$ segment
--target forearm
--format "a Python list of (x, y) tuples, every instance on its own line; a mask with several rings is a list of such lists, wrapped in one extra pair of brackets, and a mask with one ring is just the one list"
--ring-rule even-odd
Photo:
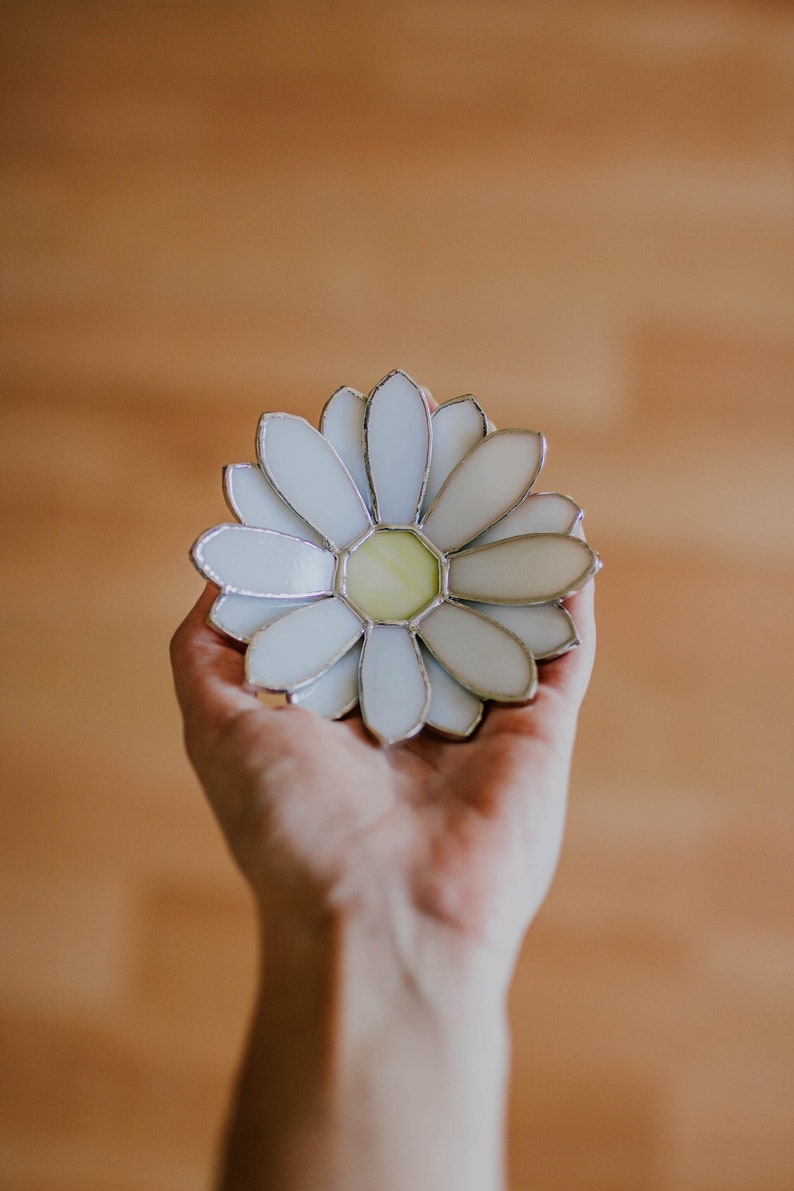
[(476, 963), (462, 962), (456, 945), (424, 941), (407, 962), (385, 928), (335, 919), (306, 932), (276, 921), (267, 932), (261, 987), (229, 1126), (220, 1184), (221, 1191), (385, 1191), (433, 1191), (452, 1186), (458, 1191), (502, 1191), (504, 1106), (508, 1061), (507, 1031), (500, 989)]

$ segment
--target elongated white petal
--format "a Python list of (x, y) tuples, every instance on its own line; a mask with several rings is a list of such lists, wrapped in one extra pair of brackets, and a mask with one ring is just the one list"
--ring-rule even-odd
[(535, 533), (571, 533), (581, 518), (582, 510), (571, 498), (559, 493), (546, 492), (528, 494), (515, 509), (477, 538), (474, 544), (479, 546), (512, 537)]
[(333, 546), (339, 548), (349, 544), (371, 526), (370, 517), (361, 497), (346, 468), (330, 443), (304, 419), (289, 414), (267, 414), (260, 421), (258, 439), (260, 463), (271, 483), (291, 507)]
[(475, 604), (474, 610), (500, 623), (521, 640), (536, 660), (546, 660), (559, 656), (578, 643), (577, 633), (571, 616), (562, 605), (552, 603), (527, 606), (518, 606), (487, 604)]
[(277, 620), (259, 632), (252, 640), (246, 655), (246, 671), (249, 683), (276, 691), (289, 691), (320, 676), (353, 645), (363, 632), (362, 622), (342, 601), (332, 598), (307, 605)]
[(464, 739), (472, 733), (482, 718), (483, 704), (477, 696), (454, 679), (426, 648), (422, 647), (422, 658), (430, 685), (431, 697), (426, 723), (449, 736)]
[(416, 383), (401, 370), (391, 373), (377, 385), (368, 401), (365, 416), (365, 449), (377, 520), (384, 523), (397, 524), (412, 524), (417, 517), (427, 476), (430, 456), (430, 417), (427, 402)]
[(444, 403), (436, 408), (431, 415), (432, 443), (430, 469), (422, 505), (423, 512), (427, 510), (450, 473), (487, 433), (487, 418), (474, 397), (467, 395)]
[(301, 687), (289, 696), (290, 703), (309, 709), (329, 719), (337, 719), (349, 712), (359, 701), (359, 666), (362, 646), (358, 643), (337, 661), (319, 678)]
[(224, 524), (205, 532), (192, 547), (192, 559), (203, 575), (227, 591), (245, 595), (281, 597), (307, 597), (328, 594), (332, 591), (336, 561), (331, 553), (315, 545), (274, 531), (238, 525)]
[(261, 629), (279, 617), (303, 605), (303, 601), (271, 599), (266, 597), (223, 593), (216, 598), (208, 616), (209, 623), (220, 632), (241, 642), (247, 642)]
[(364, 433), (363, 426), (366, 400), (362, 393), (346, 386), (337, 390), (328, 401), (321, 416), (321, 432), (335, 449), (350, 473), (368, 509), (372, 511), (372, 498), (364, 457)]
[(452, 556), (449, 568), (449, 593), (457, 598), (502, 604), (520, 604), (545, 603), (561, 599), (579, 589), (595, 572), (598, 566), (597, 556), (587, 544), (575, 537), (563, 534), (532, 534), (478, 547)]
[(367, 633), (362, 656), (360, 674), (362, 716), (367, 727), (385, 743), (394, 743), (414, 735), (423, 725), (430, 698), (429, 687), (416, 640), (408, 630), (400, 626), (375, 625)]
[(301, 538), (319, 545), (323, 541), (315, 530), (289, 508), (273, 488), (259, 467), (252, 464), (233, 464), (224, 469), (224, 491), (230, 508), (243, 524), (254, 527), (269, 529)]
[(531, 698), (538, 680), (534, 660), (519, 640), (504, 628), (470, 609), (450, 602), (445, 602), (429, 613), (420, 623), (418, 631), (424, 643), (454, 678), (482, 697), (506, 701), (524, 701)]
[(545, 447), (543, 436), (534, 431), (506, 430), (495, 432), (481, 441), (452, 472), (439, 492), (423, 523), (424, 532), (442, 553), (454, 550), (471, 541), (514, 507), (528, 492), (542, 465)]

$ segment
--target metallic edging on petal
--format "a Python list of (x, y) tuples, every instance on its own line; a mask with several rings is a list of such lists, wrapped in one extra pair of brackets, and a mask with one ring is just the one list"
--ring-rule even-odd
[[(360, 402), (363, 408), (362, 413), (366, 410), (367, 396), (351, 386), (344, 385), (337, 388), (328, 399), (322, 409), (319, 422), (319, 430), (338, 454), (335, 445), (328, 436), (326, 428), (327, 414), (333, 401), (343, 392), (347, 393)], [(362, 493), (359, 486), (344, 460), (339, 456), (342, 463), (350, 475), (366, 506), (371, 518), (373, 517), (373, 497), (370, 480), (366, 465), (365, 445), (363, 439), (363, 415), (362, 418), (362, 438), (360, 443), (367, 491)]]
[[(380, 626), (381, 622), (370, 624), (365, 627), (365, 638), (359, 663), (359, 704), (361, 708), (362, 720), (366, 728), (384, 745), (391, 746), (412, 739), (421, 732), (426, 722), (426, 716), (430, 705), (431, 693), (429, 680), (422, 658), (416, 631), (409, 628), (405, 630), (411, 640), (419, 665), (425, 688), (425, 698), (420, 716), (417, 723), (406, 733), (396, 737), (388, 738), (384, 737), (369, 725), (364, 714), (364, 684), (362, 678), (362, 669), (368, 641), (373, 629)], [(400, 625), (391, 627), (404, 627)]]
[[(245, 524), (244, 517), (234, 502), (231, 487), (231, 476), (235, 469), (249, 465), (245, 463), (235, 463), (226, 465), (222, 469), (222, 489), (225, 502), (231, 513), (236, 517), (240, 524)], [(258, 466), (258, 464), (251, 464), (251, 466)]]
[(285, 420), (289, 419), (305, 423), (313, 433), (319, 435), (336, 457), (345, 474), (349, 479), (368, 521), (372, 524), (373, 519), (359, 490), (349, 471), (331, 442), (324, 437), (307, 419), (295, 414), (280, 412), (264, 413), (260, 418), (257, 431), (257, 454), (260, 468), (276, 493), (286, 506), (302, 521), (306, 522), (322, 539), (334, 554), (345, 547), (347, 543), (337, 543), (328, 538), (319, 527), (308, 521), (304, 514), (297, 510), (285, 496), (276, 482), (267, 464), (264, 447), (266, 435), (266, 427), (268, 420), (275, 419)]
[(477, 700), (478, 706), (477, 714), (471, 722), (465, 732), (456, 732), (441, 726), (430, 719), (433, 700), (433, 682), (428, 671), (426, 658), (422, 657), (430, 686), (431, 697), (425, 722), (425, 726), (447, 741), (454, 743), (460, 743), (470, 738), (481, 723), (484, 714), (485, 706), (481, 698), (468, 688), (457, 682), (453, 675), (448, 671), (422, 642), (420, 646), (420, 652), (425, 651), (442, 672), (453, 682), (460, 686), (470, 696)]
[(537, 666), (533, 655), (516, 635), (502, 625), (453, 598), (449, 598), (444, 602), (459, 608), (485, 621), (513, 639), (528, 659), (530, 664), (531, 681), (528, 693), (509, 698), (481, 688), (473, 687), (435, 653), (432, 647), (421, 634), (421, 621), (416, 631), (423, 644), (445, 670), (463, 686), (481, 698), (501, 703), (527, 703), (533, 699), (537, 690), (538, 682)]
[(220, 523), (203, 532), (192, 545), (188, 555), (191, 562), (199, 573), (227, 593), (262, 598), (311, 601), (318, 597), (333, 595), (333, 589), (297, 593), (259, 592), (226, 583), (218, 573), (209, 564), (201, 561), (201, 547), (222, 531), (230, 529), (244, 529), (253, 534), (265, 534), (281, 538), (288, 538), (297, 542), (307, 549), (324, 554), (333, 554), (333, 552), (298, 537), (276, 531), (235, 523)]
[[(291, 616), (304, 609), (307, 605), (301, 608), (287, 611), (281, 616), (275, 619), (252, 637), (246, 652), (245, 663), (246, 679), (252, 687), (272, 693), (287, 695), (292, 691), (298, 690), (321, 677), (354, 646), (364, 631), (365, 627), (362, 622), (357, 636), (334, 655), (328, 663), (323, 665), (320, 669), (298, 682), (287, 687), (272, 687), (256, 681), (249, 675), (249, 653), (259, 639), (273, 627)], [(319, 600), (314, 602), (318, 604), (326, 601)], [(337, 599), (333, 595), (327, 599)]]
[(456, 592), (450, 583), (450, 596), (455, 600), (511, 606), (532, 606), (556, 603), (576, 593), (602, 568), (599, 556), (583, 539), (575, 537), (572, 533), (563, 534), (551, 533), (539, 533), (537, 534), (523, 534), (463, 550), (451, 552), (450, 566), (455, 558), (498, 549), (508, 543), (539, 538), (555, 538), (578, 541), (590, 557), (589, 565), (570, 585), (559, 591), (546, 594), (542, 598), (530, 599), (524, 596), (512, 599), (500, 599), (492, 595), (478, 596)]
[(333, 392), (325, 403), (322, 409), (319, 421), (319, 431), (325, 436), (325, 431), (324, 427), (326, 416), (331, 404), (338, 395), (343, 392), (347, 392), (365, 404), (367, 399), (363, 393), (351, 386), (343, 385), (334, 390)]
[(405, 370), (397, 368), (392, 370), (375, 385), (366, 399), (366, 405), (362, 429), (364, 460), (372, 498), (372, 518), (376, 526), (381, 525), (381, 519), (376, 488), (371, 468), (368, 441), (369, 426), (373, 399), (381, 388), (394, 376), (401, 375), (415, 388), (425, 408), (428, 430), (426, 455), (422, 481), (419, 490), (415, 514), (412, 521), (405, 524), (406, 529), (420, 525), (422, 503), (429, 474), (432, 451), (432, 418), (428, 400), (424, 389)]
[(275, 532), (286, 533), (290, 532), (271, 525), (258, 524), (248, 520), (234, 498), (232, 478), (235, 472), (250, 470), (256, 472), (272, 495), (275, 502), (283, 506), (284, 516), (294, 516), (300, 524), (294, 528), (295, 532), (290, 536), (295, 536), (307, 541), (314, 545), (321, 545), (325, 540), (319, 532), (315, 529), (286, 502), (281, 494), (274, 487), (258, 462), (239, 462), (223, 466), (222, 472), (222, 487), (225, 503), (240, 524), (252, 528), (270, 529)]
[(442, 410), (455, 405), (464, 403), (473, 405), (480, 417), (483, 429), (482, 439), (488, 436), (488, 419), (478, 399), (472, 394), (462, 394), (437, 405), (431, 412), (431, 421)]
[(514, 503), (494, 520), (482, 527), (473, 535), (465, 538), (455, 545), (447, 548), (444, 553), (450, 554), (455, 553), (492, 527), (513, 511), (530, 492), (544, 465), (547, 451), (547, 443), (544, 435), (539, 431), (528, 429), (505, 428), (494, 430), (474, 445), (452, 470), (439, 490), (431, 504), (419, 521), (420, 527), (424, 527), (452, 480), (469, 459), (488, 442), (499, 436), (512, 434), (533, 435), (539, 439), (540, 443), (539, 459), (531, 478)]
[[(573, 534), (576, 528), (581, 522), (585, 512), (570, 495), (561, 492), (547, 490), (535, 492), (530, 491), (519, 501), (517, 505), (495, 521), (478, 535), (477, 539), (472, 539), (472, 547), (477, 543), (478, 539), (493, 530), (498, 529), (502, 522), (520, 509), (524, 503), (535, 498), (546, 497), (557, 497), (571, 505), (574, 511), (570, 522), (563, 530), (550, 532), (559, 532), (569, 536)], [(505, 540), (509, 537), (516, 536), (523, 536), (520, 534), (511, 534), (500, 540)], [(542, 530), (531, 532), (548, 532)]]
[[(291, 706), (299, 707), (319, 715), (330, 722), (335, 722), (342, 719), (356, 709), (360, 701), (360, 680), (357, 676), (355, 696), (341, 709), (334, 716), (325, 716), (318, 712), (313, 712), (313, 708), (307, 708), (296, 699), (296, 692), (302, 691), (307, 684), (303, 684), (286, 693), (287, 703)], [(347, 654), (356, 648), (359, 641), (355, 641), (333, 664), (316, 679), (311, 681), (318, 681), (328, 674), (334, 665), (343, 660)], [(360, 655), (357, 670), (357, 674), (360, 666)]]
[(424, 726), (441, 738), (450, 743), (463, 743), (470, 739), (482, 722), (485, 709), (484, 701), (480, 698), (480, 708), (477, 716), (465, 733), (456, 733), (437, 725), (428, 719), (426, 719)]
[[(499, 605), (503, 607), (521, 607), (532, 608), (553, 607), (559, 610), (565, 618), (569, 627), (569, 635), (561, 646), (544, 652), (536, 652), (532, 650), (523, 642), (525, 648), (530, 652), (537, 663), (546, 663), (563, 656), (581, 644), (574, 621), (570, 613), (561, 601), (547, 601), (541, 604)], [(471, 606), (478, 601), (456, 600), (450, 602), (460, 603), (464, 606), (499, 625), (503, 628), (507, 627), (500, 621), (477, 608)], [(495, 603), (490, 600), (486, 603)]]

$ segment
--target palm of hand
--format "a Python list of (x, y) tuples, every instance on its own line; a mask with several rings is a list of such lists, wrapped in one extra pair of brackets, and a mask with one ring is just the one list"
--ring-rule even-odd
[(204, 624), (214, 591), (209, 587), (175, 635), (172, 650), (177, 691), (184, 714), (187, 749), (236, 858), (261, 903), (288, 906), (300, 903), (339, 908), (380, 900), (398, 904), (426, 928), (446, 927), (511, 954), (541, 903), (556, 866), (562, 837), (569, 765), (578, 708), (589, 678), (594, 645), (591, 584), (571, 602), (585, 644), (547, 668), (531, 709), (491, 709), (474, 739), (464, 744), (445, 742), (428, 734), (386, 750), (369, 738), (358, 717), (333, 724), (299, 708), (267, 708), (245, 685), (242, 654)]

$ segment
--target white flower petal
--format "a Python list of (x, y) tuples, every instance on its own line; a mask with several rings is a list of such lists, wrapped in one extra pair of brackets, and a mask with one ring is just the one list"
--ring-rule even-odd
[(367, 727), (385, 743), (394, 743), (414, 735), (423, 725), (430, 698), (429, 687), (416, 640), (408, 630), (400, 626), (374, 625), (368, 630), (364, 645), (360, 671), (362, 717)]
[(571, 498), (558, 492), (529, 493), (517, 507), (476, 539), (476, 546), (532, 533), (571, 533), (582, 517), (582, 510)]
[(364, 395), (347, 385), (335, 391), (327, 403), (322, 413), (320, 425), (322, 433), (335, 449), (350, 473), (368, 509), (372, 512), (372, 497), (364, 457), (364, 432), (363, 427), (366, 402)]
[(258, 441), (260, 463), (269, 480), (288, 504), (335, 548), (345, 547), (371, 527), (371, 519), (361, 497), (346, 468), (330, 443), (304, 419), (292, 414), (265, 414), (259, 424)]
[(302, 540), (269, 530), (237, 525), (225, 524), (206, 531), (192, 547), (192, 560), (203, 575), (226, 590), (240, 594), (278, 597), (307, 597), (328, 594), (332, 591), (337, 559), (329, 552)]
[(551, 603), (528, 606), (517, 606), (486, 604), (477, 604), (473, 609), (500, 623), (521, 640), (536, 660), (548, 660), (560, 655), (579, 643), (573, 620), (565, 608), (558, 604)]
[(456, 679), (481, 697), (513, 702), (530, 699), (538, 682), (534, 661), (521, 642), (504, 628), (466, 607), (446, 601), (425, 616), (418, 627), (419, 636), (437, 659)]
[(273, 622), (253, 638), (246, 655), (246, 671), (249, 682), (254, 685), (277, 691), (289, 691), (320, 676), (355, 643), (363, 631), (362, 622), (342, 600), (332, 598), (307, 605)]
[(442, 553), (454, 550), (471, 541), (509, 511), (526, 495), (542, 466), (545, 444), (543, 437), (535, 431), (507, 430), (495, 432), (481, 441), (452, 472), (439, 492), (424, 521), (423, 530)]
[(207, 619), (213, 627), (236, 640), (246, 643), (261, 629), (279, 617), (303, 605), (303, 601), (271, 599), (266, 597), (223, 593), (216, 598)]
[(473, 396), (467, 395), (446, 402), (435, 409), (431, 415), (432, 443), (430, 469), (422, 505), (423, 512), (427, 510), (454, 467), (462, 460), (487, 433), (487, 420), (483, 411)]
[(579, 589), (598, 569), (598, 558), (589, 546), (576, 537), (563, 534), (531, 534), (471, 549), (453, 556), (449, 565), (449, 591), (455, 598), (502, 604), (522, 604), (545, 603), (561, 599)]
[(359, 701), (359, 666), (361, 654), (361, 645), (357, 644), (337, 661), (319, 678), (301, 687), (289, 696), (289, 702), (315, 712), (329, 719), (338, 719), (353, 709)]
[(224, 469), (223, 478), (225, 495), (230, 508), (243, 524), (260, 528), (269, 529), (301, 538), (319, 545), (322, 541), (319, 535), (301, 518), (296, 515), (275, 491), (259, 467), (252, 464), (244, 463), (230, 465)]
[(477, 696), (454, 679), (426, 648), (422, 646), (422, 658), (430, 685), (431, 699), (426, 721), (428, 725), (452, 737), (463, 739), (470, 736), (482, 718), (483, 704)]
[(419, 387), (407, 374), (398, 370), (391, 373), (375, 387), (367, 403), (364, 426), (366, 456), (377, 520), (389, 524), (412, 524), (416, 519), (426, 481), (430, 455), (430, 417), (427, 403)]

